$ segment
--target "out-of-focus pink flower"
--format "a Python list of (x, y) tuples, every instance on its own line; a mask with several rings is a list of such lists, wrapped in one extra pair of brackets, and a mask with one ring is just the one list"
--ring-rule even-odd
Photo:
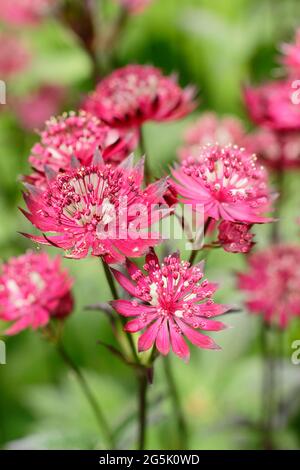
[(147, 8), (153, 0), (116, 0), (119, 4), (125, 8), (129, 13), (134, 14), (140, 13), (145, 10), (146, 6)]
[(210, 349), (220, 349), (212, 339), (197, 330), (212, 331), (218, 331), (226, 328), (224, 324), (210, 318), (223, 314), (229, 310), (228, 306), (215, 304), (211, 298), (217, 288), (217, 284), (209, 282), (203, 279), (203, 262), (193, 267), (187, 261), (180, 261), (179, 255), (175, 253), (165, 258), (161, 266), (155, 254), (152, 252), (146, 256), (146, 263), (144, 267), (146, 274), (135, 265), (127, 259), (127, 268), (131, 280), (118, 271), (113, 270), (115, 278), (126, 291), (130, 293), (134, 300), (116, 300), (111, 303), (118, 313), (131, 319), (125, 326), (126, 331), (132, 333), (144, 330), (143, 334), (139, 337), (138, 348), (140, 352), (148, 350), (155, 345), (158, 351), (164, 355), (168, 354), (171, 346), (174, 353), (185, 360), (189, 361), (189, 349), (183, 338), (184, 336), (193, 344), (201, 348)]
[(184, 136), (184, 147), (179, 150), (179, 157), (183, 160), (190, 156), (196, 155), (199, 151), (199, 147), (209, 144), (215, 144), (217, 143), (223, 146), (230, 144), (234, 144), (242, 147), (245, 134), (245, 129), (241, 120), (233, 116), (225, 116), (221, 118), (217, 116), (214, 112), (204, 112), (201, 116), (193, 125), (189, 127)]
[(8, 262), (2, 265), (0, 277), (0, 320), (7, 322), (13, 323), (5, 333), (12, 336), (29, 327), (36, 329), (47, 325), (52, 317), (61, 318), (65, 317), (71, 313), (73, 308), (73, 299), (71, 291), (72, 281), (67, 271), (62, 268), (60, 256), (52, 259), (45, 253), (37, 253), (28, 252), (18, 257), (11, 258)]
[(212, 146), (205, 146), (200, 149), (197, 158), (190, 157), (184, 161), (171, 172), (177, 181), (175, 187), (178, 193), (182, 197), (181, 202), (191, 205), (195, 211), (204, 212), (204, 218), (210, 217), (216, 220), (223, 219), (233, 222), (254, 223), (263, 223), (271, 220), (262, 215), (271, 207), (271, 199), (266, 170), (256, 162), (256, 156), (248, 154), (245, 150), (231, 145), (223, 147), (216, 145)]
[(1, 78), (9, 78), (14, 75), (20, 74), (25, 69), (26, 69), (30, 61), (30, 54), (19, 39), (9, 34), (1, 33), (0, 36), (0, 72)]
[(134, 65), (129, 65), (115, 71), (101, 82), (100, 82), (95, 91), (87, 99), (84, 105), (85, 109), (89, 111), (97, 116), (109, 125), (113, 127), (139, 127), (146, 121), (150, 120), (159, 121), (166, 121), (178, 119), (184, 116), (193, 110), (195, 106), (193, 99), (195, 94), (194, 88), (190, 87), (183, 89), (178, 85), (174, 77), (167, 77), (163, 75), (159, 69), (150, 66)]
[(40, 186), (45, 186), (45, 167), (49, 167), (56, 172), (62, 172), (70, 169), (72, 156), (76, 158), (82, 166), (87, 166), (91, 165), (96, 149), (99, 149), (102, 153), (105, 163), (118, 164), (137, 146), (138, 138), (136, 131), (124, 131), (111, 128), (102, 122), (97, 117), (83, 111), (78, 112), (80, 113), (71, 112), (58, 117), (53, 117), (46, 123), (46, 127), (40, 134), (40, 142), (34, 145), (32, 149), (29, 161), (36, 172), (29, 177), (31, 182)]
[(261, 128), (247, 136), (244, 142), (247, 149), (257, 154), (258, 158), (262, 160), (267, 166), (276, 170), (291, 169), (300, 167), (300, 133), (296, 131), (278, 133), (269, 129)]
[(20, 26), (33, 25), (38, 23), (49, 11), (51, 7), (57, 3), (57, 0), (0, 0), (0, 20), (6, 23), (13, 25)]
[(293, 317), (299, 317), (300, 313), (300, 248), (297, 246), (285, 245), (275, 245), (268, 249), (251, 255), (249, 259), (249, 268), (247, 273), (240, 273), (238, 276), (238, 287), (249, 295), (246, 305), (251, 312), (262, 315), (267, 323), (276, 324), (283, 328), (285, 328)]
[(41, 236), (25, 235), (29, 238), (43, 244), (51, 244), (68, 251), (67, 256), (71, 258), (83, 258), (90, 253), (95, 256), (101, 256), (108, 263), (124, 262), (125, 256), (132, 257), (141, 256), (149, 247), (158, 244), (161, 240), (158, 234), (151, 232), (151, 225), (155, 223), (168, 213), (167, 209), (161, 210), (159, 204), (168, 187), (166, 181), (159, 181), (150, 185), (145, 189), (141, 189), (143, 178), (143, 159), (135, 167), (131, 156), (119, 166), (114, 168), (99, 161), (88, 167), (81, 167), (56, 175), (48, 172), (48, 185), (46, 190), (42, 191), (36, 186), (27, 185), (28, 193), (24, 196), (30, 213), (23, 211), (29, 220), (40, 230), (52, 234)]
[(290, 75), (296, 77), (294, 78), (299, 78), (300, 72), (300, 29), (297, 29), (295, 37), (295, 44), (288, 44), (284, 43), (281, 47), (281, 50), (283, 54), (282, 63), (287, 69)]
[(246, 87), (244, 90), (244, 95), (245, 101), (250, 117), (255, 123), (277, 131), (287, 131), (300, 130), (300, 106), (293, 103), (292, 98), (293, 92), (292, 83), (288, 80), (277, 80), (279, 81), (268, 82), (258, 87)]
[(254, 244), (253, 240), (254, 236), (250, 231), (251, 229), (251, 225), (238, 223), (235, 223), (225, 220), (220, 223), (218, 228), (219, 232), (218, 237), (219, 242), (225, 251), (233, 253), (247, 253), (250, 251)]
[(65, 90), (63, 87), (55, 85), (43, 85), (36, 91), (22, 99), (17, 100), (13, 106), (17, 116), (22, 126), (27, 130), (31, 131), (42, 126), (52, 115), (57, 114), (65, 98)]

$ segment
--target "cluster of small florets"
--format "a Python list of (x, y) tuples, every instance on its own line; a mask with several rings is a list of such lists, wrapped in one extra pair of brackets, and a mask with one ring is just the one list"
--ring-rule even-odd
[(150, 66), (130, 65), (114, 72), (100, 83), (95, 90), (86, 101), (84, 106), (86, 110), (94, 114), (112, 127), (138, 127), (147, 120), (164, 121), (178, 119), (189, 113), (195, 106), (193, 99), (195, 93), (193, 88), (189, 87), (183, 90), (178, 85), (175, 78), (164, 76), (159, 69)]

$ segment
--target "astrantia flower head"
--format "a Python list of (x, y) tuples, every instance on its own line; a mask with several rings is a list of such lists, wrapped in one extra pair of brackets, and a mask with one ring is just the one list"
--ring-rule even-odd
[(154, 0), (118, 0), (116, 1), (122, 5), (129, 13), (134, 14), (140, 13)]
[(108, 124), (114, 127), (138, 127), (148, 120), (161, 121), (166, 121), (181, 118), (193, 110), (195, 106), (193, 99), (195, 93), (193, 88), (189, 87), (185, 89), (181, 89), (174, 77), (167, 77), (163, 75), (159, 69), (150, 66), (134, 65), (129, 65), (115, 71), (98, 85), (95, 92), (88, 98), (85, 104), (85, 109), (93, 113)]
[(300, 70), (300, 29), (297, 29), (295, 37), (295, 44), (289, 44), (285, 43), (281, 46), (281, 50), (283, 54), (282, 63), (287, 69), (291, 76), (294, 76), (295, 78), (299, 78)]
[(38, 237), (30, 235), (28, 237), (40, 243), (52, 244), (67, 251), (67, 256), (73, 258), (84, 258), (90, 251), (93, 256), (102, 256), (107, 263), (123, 262), (126, 256), (137, 257), (144, 253), (149, 247), (158, 244), (160, 239), (157, 233), (152, 233), (150, 227), (168, 213), (168, 209), (162, 211), (160, 204), (167, 188), (167, 181), (159, 181), (142, 190), (143, 166), (140, 161), (134, 168), (131, 156), (119, 166), (114, 168), (99, 161), (90, 166), (77, 168), (58, 175), (48, 174), (48, 185), (45, 192), (34, 186), (27, 185), (28, 191), (24, 196), (30, 213), (24, 212), (28, 219), (42, 232), (51, 232), (46, 236)]
[(253, 240), (254, 236), (251, 232), (251, 225), (238, 223), (235, 223), (228, 221), (223, 220), (220, 224), (218, 228), (219, 231), (218, 236), (218, 240), (223, 249), (228, 252), (235, 253), (247, 253), (250, 251), (254, 244)]
[(47, 325), (51, 317), (62, 318), (70, 314), (73, 308), (73, 300), (71, 292), (72, 281), (67, 272), (61, 265), (61, 261), (59, 257), (52, 259), (45, 253), (37, 253), (28, 252), (18, 257), (12, 258), (6, 263), (2, 265), (0, 277), (0, 321), (13, 323), (5, 333), (11, 336), (29, 327), (36, 329)]
[(279, 325), (280, 327), (285, 328), (293, 317), (300, 317), (300, 249), (298, 246), (284, 245), (275, 245), (270, 248), (252, 255), (249, 259), (249, 267), (247, 273), (240, 273), (238, 277), (238, 285), (241, 290), (246, 292), (249, 296), (246, 304), (250, 311), (259, 315), (262, 315), (267, 323)]
[(226, 313), (229, 308), (223, 305), (215, 304), (212, 297), (217, 288), (216, 284), (208, 282), (204, 277), (203, 270), (203, 262), (193, 267), (187, 261), (180, 261), (179, 255), (175, 253), (165, 258), (161, 266), (153, 251), (146, 256), (145, 272), (141, 271), (136, 265), (127, 260), (127, 266), (130, 279), (118, 271), (113, 270), (114, 276), (123, 288), (133, 296), (134, 300), (118, 300), (111, 302), (119, 314), (132, 319), (125, 325), (125, 330), (132, 333), (144, 330), (138, 341), (139, 352), (148, 350), (155, 345), (160, 354), (167, 355), (171, 346), (174, 353), (185, 360), (189, 360), (189, 349), (183, 337), (185, 336), (191, 343), (201, 348), (212, 349), (220, 349), (212, 339), (197, 330), (212, 331), (218, 331), (225, 328), (225, 324), (210, 318)]
[(58, 0), (1, 0), (0, 19), (6, 23), (18, 26), (30, 25), (38, 23), (42, 18), (43, 16), (47, 14), (51, 6), (56, 4)]
[(285, 131), (300, 130), (300, 106), (295, 105), (292, 101), (292, 95), (293, 91), (292, 84), (289, 80), (279, 80), (277, 81), (272, 81), (255, 88), (246, 87), (244, 91), (245, 102), (250, 116), (255, 123), (277, 131)]
[(246, 131), (241, 120), (233, 116), (225, 116), (221, 118), (212, 112), (204, 112), (201, 116), (194, 124), (187, 129), (184, 138), (184, 147), (179, 152), (179, 156), (183, 160), (192, 155), (197, 155), (199, 148), (205, 145), (218, 143), (223, 146), (228, 144), (243, 145), (244, 136)]
[(276, 170), (290, 169), (295, 168), (300, 168), (300, 136), (298, 131), (284, 132), (279, 134), (269, 129), (261, 128), (248, 135), (246, 138), (245, 143), (246, 148), (257, 154), (258, 158), (262, 160), (265, 165)]
[(51, 118), (46, 124), (45, 128), (40, 134), (40, 142), (34, 145), (29, 160), (35, 171), (31, 178), (32, 182), (36, 181), (39, 185), (45, 183), (45, 175), (44, 171), (45, 167), (49, 167), (57, 172), (62, 172), (70, 169), (72, 156), (76, 158), (82, 166), (89, 166), (92, 162), (96, 149), (100, 149), (106, 163), (112, 163), (117, 164), (125, 158), (137, 144), (137, 134), (133, 131), (126, 132), (110, 128), (96, 117), (84, 111), (80, 111), (79, 113), (71, 112), (55, 118)]
[(0, 57), (0, 72), (1, 78), (9, 78), (14, 75), (18, 74), (24, 70), (28, 66), (30, 59), (30, 55), (22, 43), (18, 38), (13, 36), (9, 34), (1, 33), (0, 36), (0, 48), (1, 52)]
[(270, 208), (271, 197), (265, 169), (257, 163), (256, 155), (250, 155), (243, 149), (231, 145), (224, 147), (216, 145), (202, 147), (196, 157), (189, 157), (173, 170), (173, 174), (176, 180), (175, 187), (179, 195), (183, 197), (182, 202), (191, 205), (195, 211), (204, 211), (204, 218), (210, 217), (216, 220), (223, 219), (233, 222), (256, 223), (271, 221), (262, 215)]

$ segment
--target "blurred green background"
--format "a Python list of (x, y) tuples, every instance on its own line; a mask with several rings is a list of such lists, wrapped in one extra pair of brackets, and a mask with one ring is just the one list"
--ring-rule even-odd
[[(146, 141), (151, 167), (157, 176), (162, 175), (175, 158), (185, 127), (203, 110), (210, 109), (220, 113), (233, 113), (243, 118), (247, 127), (251, 127), (242, 104), (240, 88), (243, 81), (256, 81), (277, 76), (276, 62), (279, 42), (292, 39), (295, 28), (300, 25), (300, 2), (296, 0), (156, 0), (143, 14), (133, 16), (129, 21), (117, 50), (116, 65), (131, 63), (150, 63), (160, 67), (167, 73), (177, 72), (183, 85), (193, 83), (199, 88), (200, 106), (195, 115), (176, 123), (146, 126)], [(243, 313), (230, 315), (227, 322), (235, 328), (218, 334), (217, 340), (224, 350), (220, 352), (206, 352), (192, 347), (191, 361), (188, 365), (173, 357), (172, 364), (190, 427), (190, 449), (244, 449), (261, 447), (261, 436), (254, 425), (261, 411), (260, 319)], [(89, 449), (102, 447), (103, 443), (93, 416), (74, 378), (61, 362), (54, 349), (37, 333), (27, 331), (13, 338), (4, 339), (7, 345), (7, 365), (0, 365), (0, 446), (7, 448), (70, 448)], [(32, 230), (30, 225), (17, 210), (22, 203), (18, 176), (29, 171), (27, 160), (31, 146), (37, 139), (36, 134), (23, 130), (10, 107), (10, 97), (28, 93), (43, 82), (64, 85), (67, 95), (64, 110), (77, 107), (82, 96), (92, 88), (90, 61), (75, 36), (56, 20), (49, 18), (39, 26), (17, 32), (33, 51), (33, 61), (29, 69), (8, 83), (7, 104), (0, 107), (0, 256), (4, 260), (29, 248), (38, 249), (16, 232)], [(86, 372), (112, 425), (119, 428), (119, 447), (132, 448), (135, 442), (135, 401), (136, 385), (130, 370), (97, 343), (99, 339), (114, 343), (108, 321), (102, 313), (84, 311), (83, 306), (110, 298), (100, 262), (91, 258), (80, 261), (64, 260), (75, 279), (76, 310), (65, 326), (65, 344), (71, 355)], [(296, 324), (283, 335), (284, 360), (282, 364), (281, 393), (282, 403), (292, 405), (279, 415), (275, 442), (279, 448), (300, 448), (300, 397), (300, 366), (293, 366), (290, 360), (292, 340), (300, 337), (300, 326)], [(150, 413), (149, 448), (174, 449), (178, 445), (176, 428), (160, 359), (156, 367), (154, 384), (150, 390)], [(217, 251), (208, 257), (207, 272), (209, 279), (220, 282), (218, 300), (240, 306), (242, 296), (234, 289), (234, 271), (245, 266), (244, 257)], [(300, 201), (298, 173), (294, 172), (285, 177), (285, 197), (283, 213), (283, 233), (287, 241), (297, 241), (299, 229), (295, 223)], [(258, 248), (266, 245), (269, 227), (257, 227)]]

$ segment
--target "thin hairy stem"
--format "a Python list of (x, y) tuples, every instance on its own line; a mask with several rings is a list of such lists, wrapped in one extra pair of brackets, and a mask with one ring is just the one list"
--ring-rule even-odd
[(111, 431), (107, 421), (100, 407), (87, 382), (85, 377), (80, 369), (77, 365), (69, 355), (65, 349), (61, 341), (57, 345), (58, 351), (61, 357), (67, 365), (74, 373), (81, 387), (83, 392), (93, 411), (100, 429), (103, 434), (108, 445), (110, 449), (114, 449), (115, 447), (114, 437)]
[[(202, 243), (205, 239), (205, 237), (209, 228), (211, 220), (213, 220), (209, 217), (208, 217), (204, 225), (202, 240)], [(199, 250), (192, 250), (190, 255), (189, 262), (192, 266), (193, 265), (199, 252), (201, 249)], [(205, 246), (202, 246), (202, 250), (204, 247)]]
[(146, 373), (138, 374), (139, 394), (139, 419), (138, 442), (138, 450), (145, 450), (146, 446), (146, 442), (147, 434), (146, 436), (147, 424), (147, 392), (149, 383), (147, 378)]
[(262, 398), (261, 402), (262, 408), (262, 431), (263, 433), (262, 442), (263, 449), (270, 450), (274, 449), (274, 421), (275, 397), (275, 360), (270, 342), (269, 334), (270, 332), (270, 328), (263, 320), (262, 325), (261, 340), (262, 342), (261, 347), (263, 364), (262, 375), (263, 373), (262, 382)]
[(173, 406), (174, 415), (175, 415), (177, 423), (179, 449), (186, 450), (188, 445), (188, 429), (180, 397), (173, 374), (170, 360), (171, 359), (167, 356), (163, 358), (163, 362), (165, 374)]
[[(119, 297), (112, 274), (108, 265), (104, 261), (102, 262), (106, 278), (111, 291), (111, 294), (114, 300), (118, 299)], [(126, 336), (133, 356), (137, 364), (140, 362), (137, 354), (136, 347), (135, 347), (132, 335), (130, 333), (126, 333)], [(124, 326), (126, 322), (126, 321), (123, 317), (119, 316), (118, 317), (122, 323), (122, 326)]]
[(150, 183), (151, 179), (151, 174), (149, 166), (149, 157), (146, 150), (146, 145), (145, 141), (144, 130), (142, 126), (141, 126), (139, 130), (139, 140), (140, 150), (142, 154), (142, 156), (145, 156), (145, 165), (144, 172), (145, 182), (147, 186)]

